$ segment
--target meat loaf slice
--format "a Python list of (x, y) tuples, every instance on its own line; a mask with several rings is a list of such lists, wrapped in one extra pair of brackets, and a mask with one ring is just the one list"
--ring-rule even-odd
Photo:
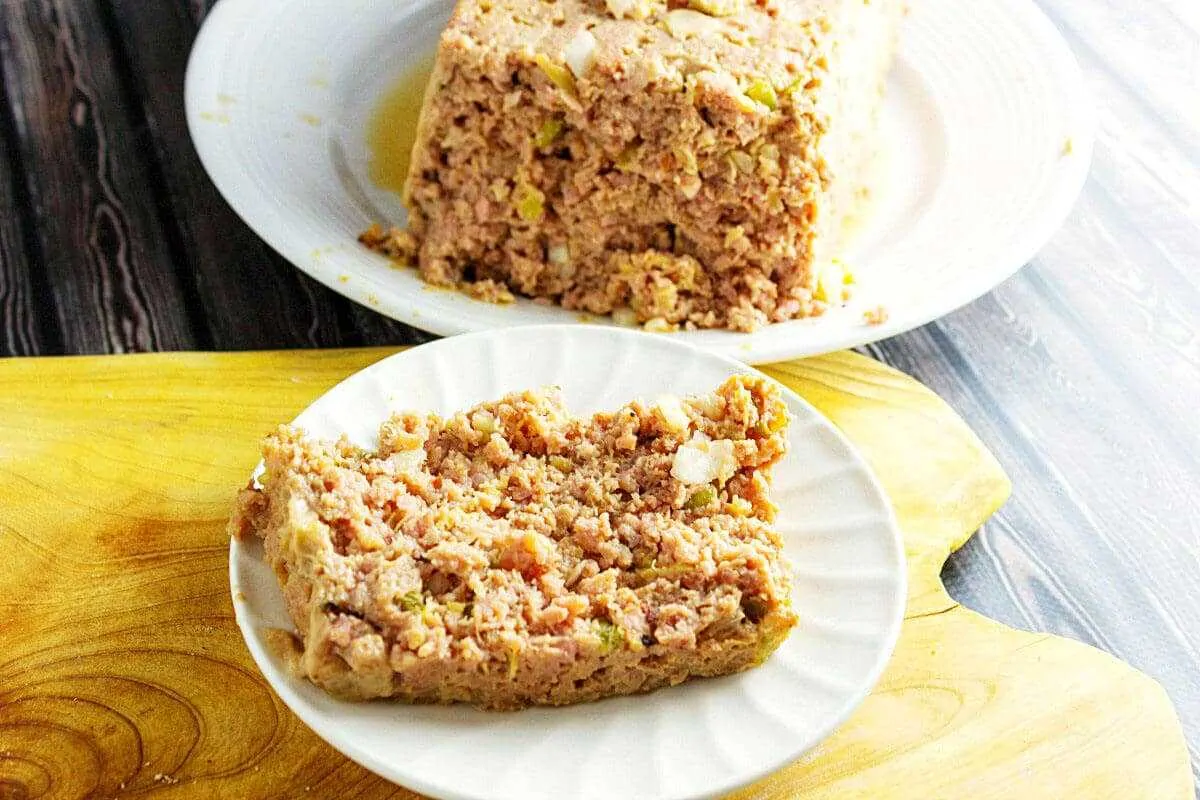
[(758, 377), (734, 377), (709, 396), (630, 403), (616, 411), (582, 419), (569, 416), (555, 390), (513, 394), (447, 418), (404, 412), (383, 423), (377, 451), (308, 438), (296, 428), (282, 427), (264, 441), (262, 487), (243, 490), (229, 528), (234, 536), (261, 536), (303, 645), (298, 664), (305, 676), (336, 695), (356, 699), (391, 697), (420, 702), (467, 702), (491, 710), (571, 703), (652, 690), (698, 676), (722, 675), (758, 665), (781, 643), (797, 620), (789, 603), (790, 579), (768, 494), (771, 467), (785, 453), (788, 413), (773, 383)]

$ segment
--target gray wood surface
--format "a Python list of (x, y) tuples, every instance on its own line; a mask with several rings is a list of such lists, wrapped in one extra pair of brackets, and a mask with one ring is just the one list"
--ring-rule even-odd
[[(1108, 651), (1159, 679), (1179, 709), (1200, 778), (1200, 80), (1200, 3), (1195, 0), (1037, 0), (1076, 52), (1098, 106), (1101, 125), (1091, 178), (1070, 220), (1026, 269), (988, 296), (934, 324), (864, 350), (927, 383), (960, 412), (995, 452), (1015, 482), (1014, 498), (946, 568), (950, 592), (964, 604), (1019, 627), (1071, 636)], [(89, 353), (191, 348), (243, 349), (407, 343), (430, 338), (333, 295), (286, 264), (239, 222), (207, 181), (186, 134), (181, 93), (187, 51), (209, 0), (4, 0), (0, 16), (0, 354)]]
[(1200, 770), (1200, 3), (1190, 0), (1146, 2), (1039, 0), (1077, 55), (1099, 109), (1100, 128), (1091, 176), (1071, 218), (1028, 267), (988, 296), (936, 323), (868, 350), (926, 383), (959, 410), (996, 454), (1014, 481), (1014, 498), (947, 567), (949, 591), (964, 604), (1019, 627), (1071, 636), (1106, 650), (1160, 680), (1180, 712), (1197, 778)]

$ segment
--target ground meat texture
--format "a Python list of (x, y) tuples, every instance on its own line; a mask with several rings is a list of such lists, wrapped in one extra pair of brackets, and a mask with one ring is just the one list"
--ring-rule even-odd
[(846, 0), (608, 0), (460, 0), (441, 42), (421, 117), (404, 198), (410, 214), (408, 231), (373, 229), (362, 237), (367, 246), (418, 267), (426, 280), (504, 302), (516, 293), (662, 330), (685, 327), (750, 330), (770, 322), (820, 314), (847, 298), (846, 271), (833, 263), (844, 218), (852, 213), (865, 188), (863, 168), (877, 144), (873, 130), (905, 2)]
[(790, 603), (790, 576), (766, 490), (772, 466), (785, 454), (788, 412), (774, 384), (762, 377), (732, 377), (708, 396), (640, 402), (586, 419), (570, 416), (555, 389), (516, 393), (444, 419), (414, 412), (395, 415), (382, 425), (377, 450), (310, 438), (294, 427), (282, 426), (263, 442), (265, 470), (258, 485), (242, 490), (229, 526), (232, 536), (261, 536), (298, 633), (297, 671), (334, 694), (353, 699), (392, 697), (415, 702), (465, 702), (493, 710), (570, 703), (651, 690), (698, 676), (722, 675), (758, 665), (780, 644), (797, 621)]

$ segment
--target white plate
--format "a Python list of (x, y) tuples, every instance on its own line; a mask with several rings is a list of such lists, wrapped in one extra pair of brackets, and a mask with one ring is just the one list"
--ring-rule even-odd
[[(1094, 117), (1076, 62), (1052, 25), (1029, 0), (914, 0), (889, 88), (882, 129), (888, 148), (880, 168), (875, 211), (845, 257), (861, 281), (852, 304), (817, 319), (780, 323), (750, 335), (713, 331), (680, 334), (692, 343), (754, 363), (822, 353), (888, 337), (940, 317), (989, 291), (1025, 264), (1063, 221), (1088, 174)], [(577, 314), (524, 301), (512, 306), (489, 305), (455, 293), (427, 291), (415, 272), (390, 269), (386, 260), (359, 247), (355, 237), (373, 221), (402, 222), (406, 216), (396, 196), (373, 186), (367, 175), (366, 124), (377, 100), (397, 78), (430, 54), (451, 7), (450, 0), (222, 0), (208, 17), (192, 51), (185, 90), (189, 128), (204, 165), (227, 200), (260, 236), (302, 270), (338, 292), (401, 321), (444, 335), (521, 324), (579, 322)], [(863, 311), (883, 304), (891, 317), (881, 326), (865, 325)]]
[[(694, 681), (655, 693), (562, 708), (503, 713), (384, 702), (357, 704), (336, 701), (309, 683), (290, 677), (265, 642), (265, 628), (291, 627), (275, 577), (262, 559), (262, 546), (231, 542), (231, 580), (237, 620), (256, 663), (287, 705), (322, 738), (360, 764), (407, 787), (436, 797), (526, 800), (572, 798), (692, 798), (725, 792), (785, 765), (827, 736), (867, 696), (894, 648), (905, 604), (905, 568), (902, 542), (889, 505), (873, 475), (846, 439), (807, 403), (785, 389), (792, 421), (789, 454), (776, 468), (773, 496), (781, 508), (777, 523), (795, 567), (794, 602), (802, 623), (764, 666), (732, 677)], [(558, 384), (575, 414), (615, 408), (634, 397), (708, 392), (729, 375), (746, 372), (746, 366), (664, 337), (597, 326), (558, 326), (522, 328), (443, 339), (390, 357), (350, 377), (314, 403), (295, 420), (313, 434), (330, 438), (344, 431), (360, 444), (373, 445), (378, 424), (393, 410), (410, 408), (449, 413), (513, 390)]]

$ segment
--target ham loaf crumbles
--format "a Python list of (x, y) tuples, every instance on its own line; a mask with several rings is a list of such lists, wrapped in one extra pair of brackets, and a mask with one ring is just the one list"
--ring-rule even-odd
[(724, 675), (760, 664), (783, 641), (797, 620), (789, 602), (790, 578), (769, 495), (771, 467), (785, 454), (788, 413), (775, 385), (761, 377), (733, 376), (708, 396), (637, 401), (586, 420), (570, 416), (556, 390), (518, 392), (443, 419), (431, 414), (400, 413), (383, 422), (375, 450), (310, 438), (294, 427), (282, 426), (264, 441), (261, 483), (241, 491), (230, 526), (232, 536), (261, 536), (298, 633), (296, 666), (306, 677), (337, 696), (352, 699), (390, 697), (417, 702), (467, 702), (489, 710), (564, 704), (652, 690), (698, 676)]

